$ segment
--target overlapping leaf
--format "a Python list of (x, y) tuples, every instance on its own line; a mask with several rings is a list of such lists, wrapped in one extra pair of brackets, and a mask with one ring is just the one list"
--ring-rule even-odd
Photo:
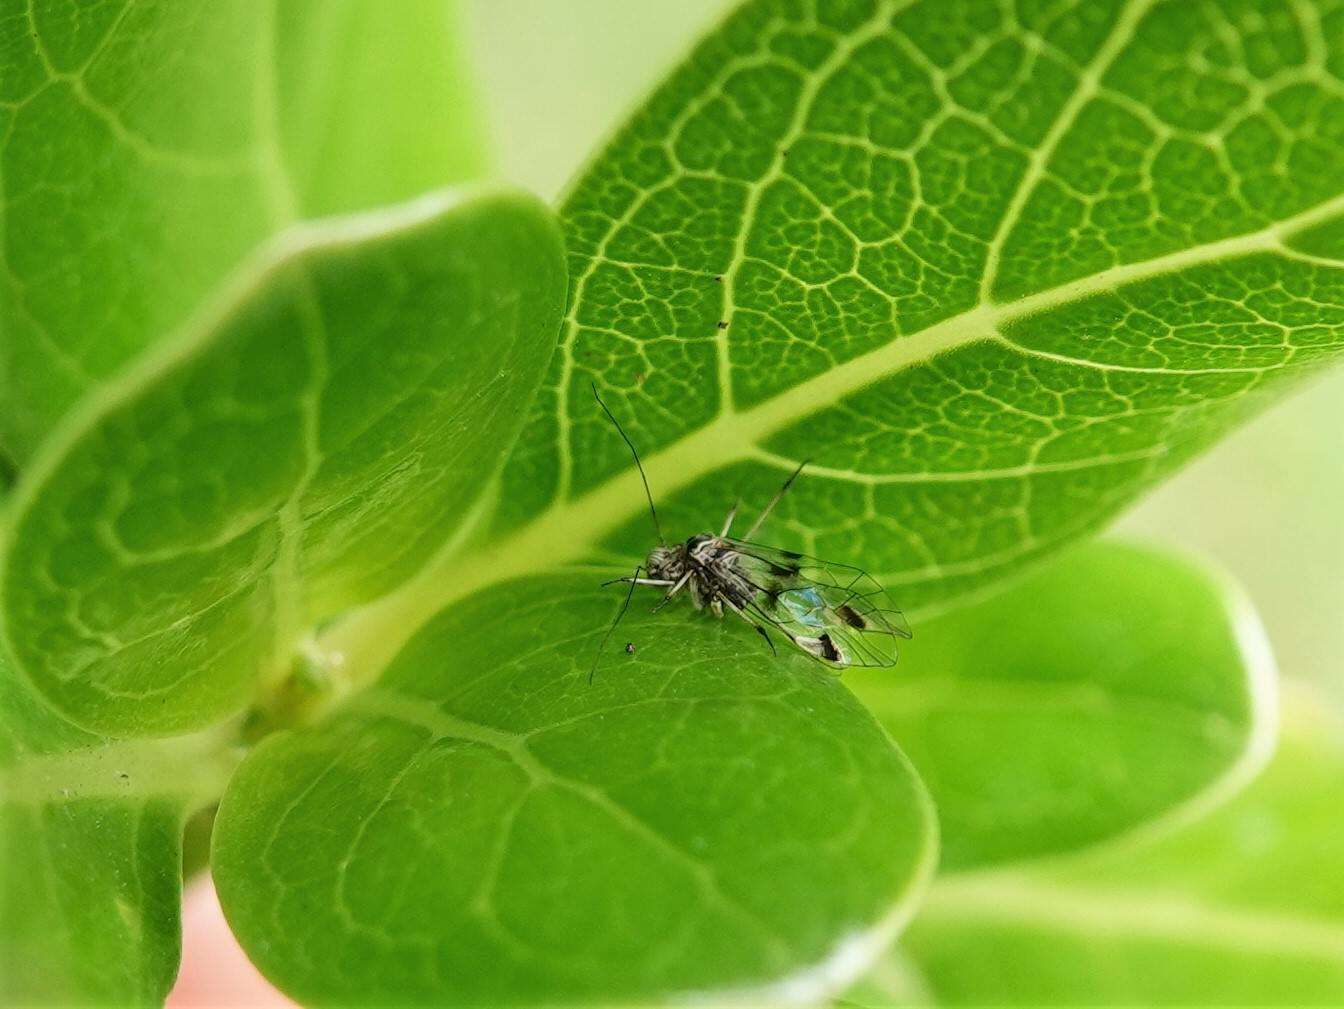
[[(8, 530), (9, 604), (37, 615), (8, 625), (27, 677), (0, 655), (0, 998), (5, 1004), (161, 1004), (178, 967), (183, 820), (217, 798), (234, 761), (234, 726), (158, 741), (119, 741), (79, 728), (53, 713), (24, 680), (38, 681), (73, 718), (117, 732), (157, 732), (211, 721), (241, 700), (259, 662), (285, 661), (286, 642), (325, 610), (380, 591), (453, 527), (517, 426), (512, 420), (548, 356), (560, 271), (555, 231), (537, 205), (510, 197), (432, 198), (415, 206), (289, 234), (256, 260), (210, 314), (200, 306), (256, 241), (298, 219), (394, 202), (477, 172), (482, 148), (452, 53), (452, 22), (442, 0), (330, 4), (305, 0), (262, 9), (247, 3), (81, 5), (39, 1), (0, 10), (0, 491), (21, 479), (15, 529)], [(77, 420), (58, 423), (77, 398), (89, 397)]]
[(1265, 777), (1226, 809), (1154, 847), (1114, 852), (1052, 868), (966, 875), (937, 886), (894, 959), (891, 979), (903, 986), (886, 996), (881, 976), (866, 984), (851, 1003), (870, 1007), (908, 1005), (910, 989), (922, 990), (932, 1004), (1030, 1006), (1105, 1004), (1160, 1005), (1337, 1005), (1344, 997), (1344, 879), (1338, 871), (1338, 831), (1343, 761), (1339, 720), (1314, 701), (1303, 699), (1289, 709), (1284, 745)]
[[(1250, 412), (1339, 356), (1344, 340), (1344, 92), (1344, 15), (1329, 4), (1113, 2), (1040, 5), (753, 0), (710, 35), (637, 113), (578, 181), (565, 204), (572, 296), (558, 356), (502, 484), (492, 559), (508, 571), (605, 550), (636, 557), (649, 545), (639, 486), (624, 447), (593, 404), (588, 384), (596, 380), (640, 447), (668, 529), (681, 535), (710, 528), (736, 496), (760, 503), (801, 458), (813, 465), (762, 534), (785, 545), (869, 568), (914, 612), (987, 587), (1098, 525)], [(436, 583), (453, 587), (466, 571), (457, 568)]]
[(561, 292), (560, 239), (546, 210), (530, 199), (488, 194), (468, 198), (439, 194), (405, 206), (292, 231), (240, 277), (218, 305), (162, 350), (89, 400), (28, 469), (15, 495), (0, 584), (0, 621), (16, 662), (47, 699), (76, 722), (114, 734), (161, 734), (206, 724), (244, 703), (261, 675), (283, 672), (299, 639), (322, 618), (383, 592), (416, 569), (436, 546), (451, 537), (513, 439), (553, 346)]
[(117, 742), (95, 737), (55, 717), (23, 689), (5, 660), (0, 657), (0, 923), (0, 1001), (7, 1005), (153, 1005), (162, 1003), (178, 968), (183, 822), (192, 810), (216, 798), (235, 759), (225, 737), (217, 732), (165, 741)]
[(0, 449), (24, 463), (57, 420), (76, 400), (179, 325), (260, 239), (299, 219), (395, 202), (475, 174), (480, 164), (479, 133), (453, 53), (450, 12), (439, 0), (407, 0), (391, 5), (365, 0), (337, 4), (306, 0), (259, 6), (247, 0), (199, 4), (114, 2), (74, 5), (56, 0), (34, 0), (0, 8)]
[(846, 680), (915, 762), (937, 805), (943, 840), (940, 867), (945, 874), (1066, 852), (1167, 822), (1187, 820), (1225, 800), (1259, 772), (1272, 751), (1277, 731), (1276, 673), (1265, 635), (1251, 606), (1221, 577), (1182, 557), (1128, 545), (1103, 543), (1086, 545), (991, 599), (922, 625), (896, 671), (857, 671)]
[(635, 650), (612, 649), (588, 685), (594, 654), (621, 596), (594, 589), (591, 577), (570, 575), (517, 581), (480, 594), (434, 619), (404, 650), (377, 686), (351, 699), (324, 723), (270, 738), (249, 756), (228, 788), (217, 822), (212, 863), (223, 907), (244, 948), (274, 983), (305, 1004), (591, 1004), (730, 993), (745, 1002), (823, 998), (871, 960), (911, 911), (936, 858), (932, 809), (909, 763), (834, 676), (800, 655), (773, 659), (755, 638), (690, 612), (631, 613), (621, 630)]
[[(929, 812), (913, 770), (851, 697), (800, 657), (771, 661), (747, 629), (669, 613), (630, 619), (634, 656), (615, 652), (589, 690), (586, 665), (613, 604), (539, 570), (593, 555), (624, 560), (649, 546), (639, 482), (587, 390), (597, 380), (643, 451), (671, 533), (709, 529), (738, 494), (762, 502), (799, 458), (816, 463), (764, 532), (770, 540), (870, 568), (916, 612), (986, 588), (1098, 524), (1241, 417), (1338, 356), (1344, 337), (1344, 13), (1330, 4), (1193, 5), (1176, 0), (1038, 5), (862, 0), (751, 0), (703, 42), (581, 178), (565, 206), (573, 295), (559, 353), (517, 452), (495, 488), (492, 533), (387, 596), (459, 523), (507, 448), (546, 355), (556, 247), (537, 208), (497, 199), (399, 224), (349, 250), (319, 240), (272, 262), (212, 319), (100, 394), (29, 464), (33, 446), (63, 406), (187, 313), (188, 295), (151, 317), (136, 299), (174, 268), (195, 295), (285, 204), (247, 172), (272, 181), (279, 150), (311, 168), (315, 206), (345, 189), (301, 114), (257, 146), (263, 167), (220, 164), (213, 128), (249, 152), (256, 123), (225, 118), (182, 147), (102, 112), (163, 108), (168, 88), (97, 106), (94, 68), (125, 44), (228, 23), (233, 7), (150, 13), (128, 6), (74, 47), (89, 64), (68, 71), (40, 44), (0, 118), (5, 129), (10, 333), (5, 374), (40, 376), (16, 394), (0, 453), (25, 465), (3, 578), (5, 632), (28, 677), (72, 718), (119, 733), (160, 733), (218, 718), (248, 695), (258, 666), (275, 673), (312, 626), (352, 605), (386, 596), (322, 640), (368, 680), (431, 618), (379, 684), (313, 727), (270, 739), (231, 787), (215, 849), (225, 908), (250, 953), (283, 988), (313, 1003), (635, 999), (712, 992), (819, 997), (846, 981), (911, 909), (932, 851)], [(974, 804), (951, 805), (961, 865), (1082, 844), (1166, 810), (1230, 764), (1254, 720), (1249, 697), (1225, 691), (1209, 702), (1216, 730), (1179, 754), (1204, 759), (1172, 789), (1042, 843), (1057, 806), (1000, 843), (970, 839)], [(42, 276), (56, 239), (14, 252), (15, 211), (60, 221), (60, 201), (32, 179), (52, 180), (153, 235), (144, 258), (106, 265), (119, 239), (90, 236), (106, 215), (76, 216), (83, 276), (105, 275), (129, 300), (83, 301)], [(73, 111), (99, 129), (72, 129), (151, 164), (122, 197), (116, 156), (46, 164), (42, 144), (13, 142)], [(143, 998), (161, 989), (168, 959), (161, 941), (145, 967), (112, 978), (107, 997)], [(188, 232), (146, 193), (219, 226), (218, 245), (174, 262)], [(87, 807), (105, 823), (130, 823), (141, 807)], [(296, 94), (341, 93), (299, 68)], [(1224, 675), (1237, 669), (1217, 639), (1203, 642)], [(127, 831), (102, 846), (124, 872)], [(518, 354), (500, 366), (499, 334)], [(215, 220), (233, 198), (238, 220)]]

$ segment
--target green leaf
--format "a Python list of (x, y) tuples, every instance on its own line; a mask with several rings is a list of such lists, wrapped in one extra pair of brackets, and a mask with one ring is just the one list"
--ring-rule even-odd
[(588, 685), (595, 650), (620, 601), (620, 590), (596, 590), (589, 575), (528, 579), (491, 589), (444, 613), (412, 640), (380, 682), (313, 728), (272, 736), (249, 755), (228, 787), (217, 820), (212, 860), (225, 914), (247, 953), (277, 986), (305, 1004), (580, 1004), (732, 993), (741, 998), (817, 998), (833, 992), (874, 957), (910, 912), (935, 859), (933, 812), (911, 766), (837, 679), (801, 656), (773, 658), (756, 637), (687, 611), (631, 612), (620, 630), (636, 651), (613, 646)]
[(6, 1005), (161, 1004), (176, 974), (180, 941), (181, 843), (183, 821), (195, 809), (218, 794), (235, 759), (221, 732), (161, 741), (114, 742), (89, 735), (51, 714), (22, 686), (0, 656), (0, 1002)]
[(1251, 606), (1224, 579), (1181, 557), (1133, 546), (1099, 543), (1085, 546), (987, 601), (925, 624), (904, 650), (900, 670), (857, 671), (846, 679), (916, 764), (938, 807), (943, 842), (941, 868), (947, 871), (1064, 852), (1135, 830), (1190, 818), (1224, 800), (1260, 770), (1273, 749), (1277, 718), (1275, 670), (1263, 630)]
[[(455, 0), (399, 0), (391, 4), (374, 0), (288, 0), (275, 6), (276, 112), (284, 167), (291, 180), (298, 211), (304, 218), (341, 213), (399, 202), (447, 184), (479, 176), (488, 169), (483, 125), (477, 112), (475, 90), (460, 58)], [(256, 21), (256, 8), (248, 8), (247, 16)]]
[[(905, 959), (917, 965), (939, 1005), (1337, 1005), (1344, 1000), (1344, 876), (1338, 870), (1339, 810), (1344, 807), (1344, 725), (1315, 704), (1290, 707), (1284, 744), (1267, 773), (1242, 797), (1206, 821), (1150, 848), (1118, 851), (1049, 869), (965, 875), (938, 884), (903, 942)], [(866, 1005), (905, 1003), (867, 1000)]]
[(370, 208), (477, 174), (480, 131), (453, 55), (450, 18), (443, 0), (254, 3), (249, 0), (72, 5), (62, 0), (35, 0), (0, 11), (0, 375), (0, 445), (22, 464), (70, 405), (186, 320), (218, 282), (258, 241), (302, 217)]
[[(595, 380), (640, 450), (670, 533), (711, 529), (736, 496), (762, 503), (800, 459), (813, 462), (760, 537), (871, 571), (914, 613), (988, 587), (1089, 532), (1246, 416), (1340, 356), (1344, 343), (1344, 107), (1336, 73), (1344, 58), (1339, 15), (1270, 0), (1225, 10), (1185, 2), (989, 5), (979, 2), (751, 0), (714, 30), (629, 121), (575, 184), (564, 206), (572, 294), (559, 352), (502, 483), (491, 570), (518, 575), (547, 560), (642, 556), (650, 540), (637, 473), (588, 391)], [(476, 559), (440, 570), (405, 594), (406, 612), (434, 613), (483, 565)]]
[(562, 293), (561, 242), (547, 210), (529, 198), (488, 194), (466, 197), (428, 196), (404, 207), (303, 227), (280, 237), (211, 308), (167, 345), (85, 401), (27, 470), (14, 495), (0, 587), (4, 634), (20, 669), (55, 707), (79, 725), (116, 735), (161, 734), (201, 726), (239, 708), (254, 691), (258, 675), (280, 676), (300, 636), (329, 615), (388, 591), (457, 530), (514, 438), (551, 352)]

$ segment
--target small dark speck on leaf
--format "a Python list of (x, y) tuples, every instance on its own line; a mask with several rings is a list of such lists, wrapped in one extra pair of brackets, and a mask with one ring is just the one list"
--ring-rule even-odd
[(728, 321), (720, 320), (717, 324), (717, 328), (721, 330), (726, 330), (728, 327)]
[(723, 275), (715, 275), (713, 279), (715, 282), (722, 283), (723, 281)]
[(118, 777), (124, 780), (129, 780), (130, 776), (128, 773), (123, 771), (124, 772), (118, 772)]
[(625, 650), (627, 654), (634, 654), (636, 651), (636, 645), (632, 642), (627, 642), (625, 645)]

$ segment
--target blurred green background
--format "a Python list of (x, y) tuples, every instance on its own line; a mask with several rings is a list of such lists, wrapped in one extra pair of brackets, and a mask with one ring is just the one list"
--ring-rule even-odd
[[(1283, 675), (1310, 681), (1344, 705), (1344, 442), (1344, 373), (1337, 370), (1255, 420), (1139, 504), (1115, 528), (1114, 533), (1186, 547), (1216, 560), (1242, 582), (1264, 617)], [(474, 64), (498, 174), (551, 200), (561, 193), (585, 160), (649, 88), (730, 5), (723, 0), (464, 0), (463, 33), (469, 63)]]

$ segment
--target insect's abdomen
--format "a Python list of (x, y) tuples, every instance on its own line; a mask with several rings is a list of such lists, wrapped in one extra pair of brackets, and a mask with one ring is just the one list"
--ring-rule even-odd
[(763, 594), (730, 560), (722, 565), (720, 593), (740, 609), (744, 607)]

